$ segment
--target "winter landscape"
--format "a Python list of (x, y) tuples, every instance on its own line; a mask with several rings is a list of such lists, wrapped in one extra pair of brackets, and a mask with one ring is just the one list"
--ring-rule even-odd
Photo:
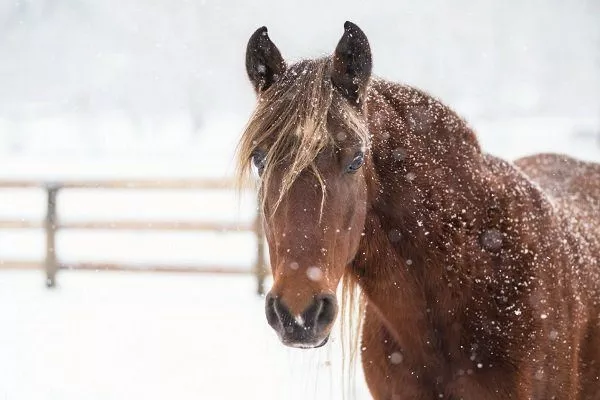
[[(332, 2), (304, 1), (302, 5), (275, 1), (142, 0), (4, 0), (0, 2), (0, 181), (31, 180), (50, 182), (75, 180), (231, 178), (235, 170), (235, 145), (254, 104), (253, 92), (244, 72), (244, 51), (249, 36), (258, 26), (267, 25), (271, 36), (291, 60), (328, 54), (333, 50), (345, 20), (355, 20), (370, 35), (376, 75), (425, 89), (453, 107), (474, 128), (485, 151), (510, 160), (537, 152), (563, 152), (584, 160), (600, 161), (600, 6), (595, 1), (455, 2), (380, 1), (367, 5), (361, 1)], [(41, 229), (0, 230), (0, 400), (60, 399), (341, 399), (345, 390), (358, 399), (370, 399), (359, 366), (354, 375), (342, 372), (341, 334), (335, 330), (330, 344), (316, 351), (284, 348), (265, 321), (264, 299), (256, 295), (251, 269), (255, 262), (255, 237), (245, 232), (155, 232), (72, 230), (58, 233), (60, 262), (126, 262), (140, 269), (153, 264), (248, 268), (248, 275), (87, 271), (59, 271), (57, 289), (45, 288), (43, 271), (10, 267), (9, 260), (42, 261), (46, 242)], [(255, 217), (256, 207), (253, 191), (146, 191), (75, 189), (60, 193), (57, 211), (62, 221), (177, 220), (248, 223)], [(40, 189), (0, 189), (0, 220), (44, 220), (46, 195)]]

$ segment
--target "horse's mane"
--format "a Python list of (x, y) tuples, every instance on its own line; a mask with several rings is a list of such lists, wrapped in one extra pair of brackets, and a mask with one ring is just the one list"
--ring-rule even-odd
[(273, 86), (258, 94), (258, 104), (243, 133), (238, 148), (238, 161), (237, 178), (240, 183), (248, 176), (252, 165), (252, 158), (257, 150), (266, 151), (265, 165), (260, 182), (259, 194), (260, 202), (264, 209), (263, 189), (271, 184), (274, 171), (285, 166), (279, 188), (279, 198), (271, 210), (273, 214), (283, 198), (301, 172), (307, 170), (312, 172), (320, 183), (322, 195), (321, 210), (325, 199), (325, 183), (314, 162), (318, 154), (327, 148), (335, 148), (338, 132), (329, 132), (327, 128), (328, 119), (333, 118), (343, 124), (344, 132), (353, 133), (366, 146), (369, 140), (369, 135), (366, 122), (359, 117), (359, 111), (342, 99), (342, 95), (334, 88), (330, 78), (331, 58), (327, 57), (314, 60), (304, 60), (290, 66), (282, 77)]

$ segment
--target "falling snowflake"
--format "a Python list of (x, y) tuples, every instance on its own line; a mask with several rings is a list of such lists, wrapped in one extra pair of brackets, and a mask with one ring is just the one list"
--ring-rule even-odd
[(503, 242), (503, 235), (499, 230), (495, 229), (488, 229), (483, 232), (480, 237), (480, 241), (482, 246), (489, 251), (497, 251), (501, 249)]
[(397, 364), (395, 365), (402, 363), (403, 359), (403, 357), (401, 353), (397, 352), (393, 352), (390, 356), (390, 362), (393, 364)]
[(323, 272), (317, 267), (309, 267), (306, 272), (307, 275), (310, 280), (315, 281), (320, 281), (323, 277)]
[(393, 156), (396, 160), (401, 161), (403, 161), (406, 157), (406, 151), (402, 148), (397, 148), (393, 150)]
[(544, 376), (543, 370), (539, 369), (538, 369), (535, 374), (535, 378), (538, 380), (541, 380), (545, 377)]

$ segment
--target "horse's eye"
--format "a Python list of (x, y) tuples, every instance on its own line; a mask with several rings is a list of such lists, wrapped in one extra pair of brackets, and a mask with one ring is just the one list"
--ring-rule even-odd
[(364, 162), (364, 153), (362, 152), (358, 152), (350, 163), (346, 168), (346, 172), (349, 173), (355, 173), (360, 169)]
[(265, 167), (266, 161), (266, 153), (262, 151), (258, 150), (252, 154), (252, 160), (254, 165), (257, 169), (259, 175), (261, 175)]

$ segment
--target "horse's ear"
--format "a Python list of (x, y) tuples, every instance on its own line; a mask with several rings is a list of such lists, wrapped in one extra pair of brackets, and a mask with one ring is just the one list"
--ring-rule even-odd
[(257, 93), (265, 90), (279, 79), (286, 69), (286, 65), (279, 50), (269, 38), (267, 28), (263, 26), (255, 31), (249, 40), (246, 53), (246, 68), (248, 76), (254, 87)]
[(346, 20), (344, 27), (345, 31), (336, 48), (333, 57), (331, 77), (334, 86), (338, 88), (346, 98), (359, 104), (365, 93), (368, 82), (371, 74), (372, 64), (371, 49), (367, 38), (363, 31), (356, 25)]

